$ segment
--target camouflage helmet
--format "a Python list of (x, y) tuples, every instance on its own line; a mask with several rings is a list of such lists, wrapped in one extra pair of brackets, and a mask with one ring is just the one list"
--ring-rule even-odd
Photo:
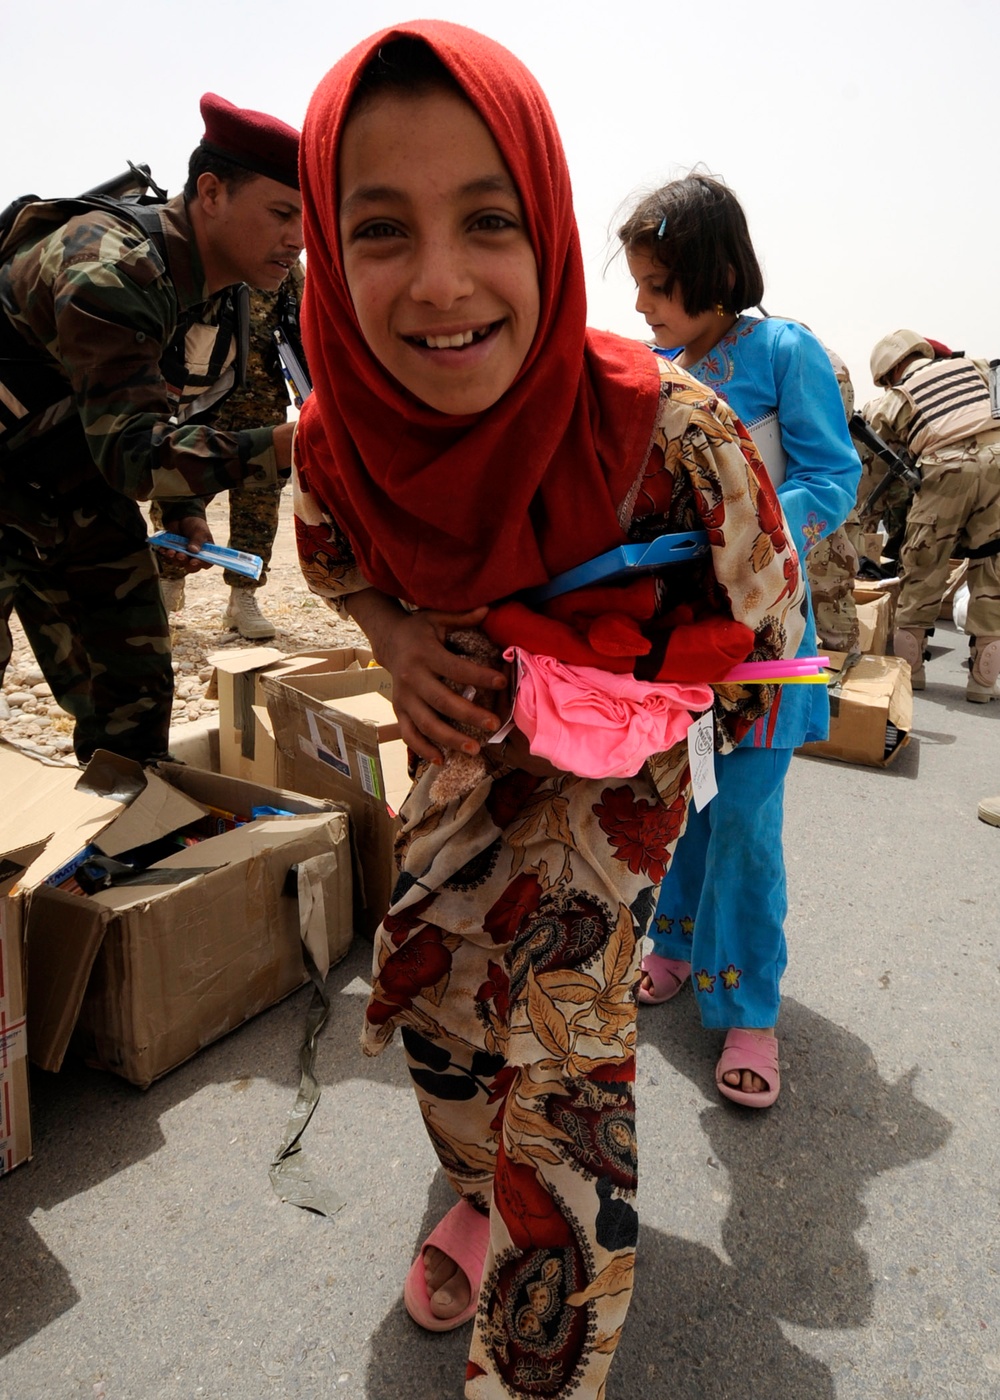
[(900, 329), (881, 339), (872, 350), (870, 363), (872, 379), (876, 385), (883, 386), (887, 383), (890, 372), (904, 359), (915, 351), (929, 359), (934, 359), (934, 351), (926, 339), (913, 330)]

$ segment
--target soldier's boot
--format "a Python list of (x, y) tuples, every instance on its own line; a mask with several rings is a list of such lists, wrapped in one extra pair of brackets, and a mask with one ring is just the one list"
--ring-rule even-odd
[(966, 689), (966, 700), (973, 703), (987, 703), (992, 700), (1000, 698), (996, 683), (1000, 674), (1000, 637), (992, 636), (977, 636), (970, 646), (970, 674)]
[(185, 581), (184, 577), (176, 578), (161, 577), (159, 583), (161, 594), (165, 608), (168, 614), (183, 610), (185, 599)]
[(1000, 796), (990, 798), (983, 798), (978, 805), (977, 814), (979, 819), (996, 827), (1000, 827)]
[(926, 689), (926, 679), (924, 661), (924, 647), (927, 630), (918, 628), (897, 628), (893, 636), (893, 649), (895, 656), (904, 659), (909, 664), (911, 672), (911, 686), (914, 691)]
[(276, 630), (273, 624), (261, 611), (257, 602), (254, 590), (234, 587), (230, 591), (230, 600), (225, 616), (226, 630), (238, 632), (243, 638), (255, 640), (275, 637)]

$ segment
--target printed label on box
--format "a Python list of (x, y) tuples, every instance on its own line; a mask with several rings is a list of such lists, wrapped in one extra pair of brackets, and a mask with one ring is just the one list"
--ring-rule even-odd
[(379, 780), (379, 767), (377, 758), (360, 751), (355, 751), (360, 773), (361, 784), (366, 794), (382, 801), (384, 797)]
[(4, 1070), (25, 1056), (27, 1049), (26, 1020), (23, 1016), (18, 1021), (8, 1022), (0, 1015), (0, 1071)]
[(309, 710), (307, 714), (308, 724), (317, 759), (335, 768), (347, 777), (351, 777), (351, 768), (342, 727), (334, 721)]

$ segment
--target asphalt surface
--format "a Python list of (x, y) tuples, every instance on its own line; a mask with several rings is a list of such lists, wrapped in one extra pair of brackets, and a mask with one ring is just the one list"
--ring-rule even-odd
[[(882, 1397), (987, 1399), (1000, 1395), (997, 1051), (1000, 830), (976, 820), (977, 800), (1000, 793), (1000, 705), (972, 706), (963, 699), (965, 638), (941, 623), (909, 746), (887, 771), (796, 757), (788, 783), (786, 841), (790, 883), (789, 962), (780, 1027), (783, 1095), (768, 1113), (740, 1109), (719, 1100), (711, 1078), (720, 1038), (699, 1028), (692, 995), (641, 1012), (638, 1086), (642, 1223), (636, 1293), (608, 1387), (608, 1400), (875, 1400)], [(299, 992), (144, 1092), (78, 1064), (33, 1078), (35, 1157), (0, 1182), (0, 1399), (5, 1400), (269, 1400), (280, 1397), (428, 1400), (461, 1396), (467, 1334), (423, 1335), (404, 1314), (400, 1287), (415, 1248), (449, 1204), (449, 1191), (424, 1137), (398, 1049), (367, 1062), (356, 1048), (370, 947), (361, 940), (330, 976), (334, 1013), (320, 1046), (321, 1101), (305, 1149), (347, 1205), (328, 1219), (279, 1202), (267, 1173), (298, 1083), (297, 1055), (310, 994)]]

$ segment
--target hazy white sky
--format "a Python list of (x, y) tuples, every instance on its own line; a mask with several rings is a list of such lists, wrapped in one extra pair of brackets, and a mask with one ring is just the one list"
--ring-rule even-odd
[(169, 0), (155, 4), (54, 0), (36, 5), (2, 0), (5, 75), (0, 94), (4, 136), (0, 204), (23, 192), (72, 194), (121, 170), (128, 159), (146, 163), (173, 194), (183, 183), (187, 156), (202, 134), (197, 101), (207, 89), (300, 126), (312, 89), (339, 56), (369, 33), (415, 14), (455, 20), (486, 32), (514, 51), (539, 77), (556, 115), (569, 158), (587, 267), (591, 323), (641, 337), (646, 328), (633, 309), (631, 284), (619, 259), (604, 272), (616, 212), (629, 195), (701, 164), (729, 182), (744, 204), (765, 274), (767, 310), (804, 321), (847, 360), (862, 402), (872, 391), (867, 362), (872, 344), (882, 335), (904, 324), (978, 356), (1000, 356), (996, 238), (1000, 222), (996, 93), (1000, 68), (1000, 7), (995, 0), (845, 0), (823, 5), (806, 0), (723, 0), (713, 5), (615, 4), (613, 0), (501, 0), (494, 4), (440, 0), (423, 10), (381, 0), (300, 0), (285, 5), (253, 0)]

